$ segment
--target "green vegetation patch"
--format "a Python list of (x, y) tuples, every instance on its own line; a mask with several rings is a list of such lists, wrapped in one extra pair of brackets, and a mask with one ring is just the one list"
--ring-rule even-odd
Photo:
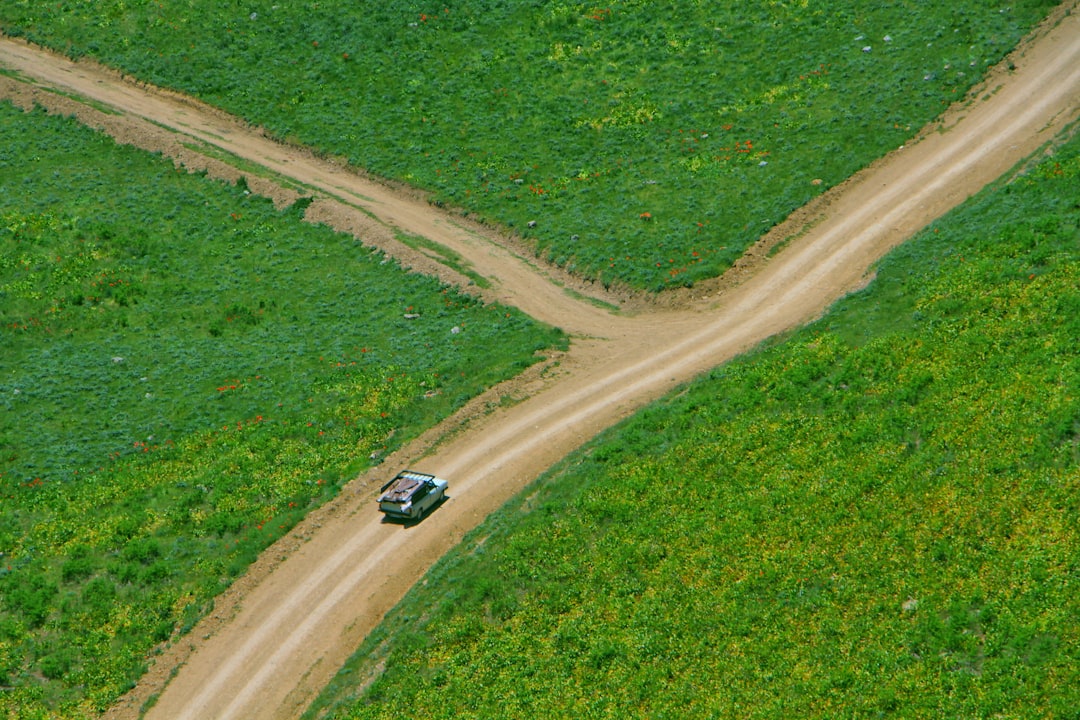
[(257, 554), (357, 473), (463, 404), (468, 398), (535, 362), (539, 351), (565, 343), (564, 336), (508, 308), (484, 304), (434, 280), (410, 274), (349, 236), (301, 221), (304, 200), (283, 212), (239, 186), (214, 182), (88, 130), (72, 120), (0, 105), (0, 715), (23, 718), (95, 716), (136, 680), (151, 649), (187, 630)]
[(334, 682), (308, 717), (390, 718), (407, 708), (411, 717), (740, 717), (1072, 717), (1080, 703), (1080, 231), (1080, 142), (1075, 141), (1022, 177), (983, 194), (888, 257), (871, 287), (839, 303), (824, 319), (788, 338), (731, 363), (608, 433), (527, 491), (468, 537), (389, 617)]
[(0, 6), (0, 29), (75, 55), (89, 55), (148, 81), (192, 93), (266, 128), (281, 138), (311, 145), (376, 173), (428, 189), (436, 203), (453, 205), (522, 233), (549, 260), (582, 275), (651, 290), (687, 285), (722, 272), (762, 233), (819, 193), (906, 141), (966, 91), (1058, 2), (1054, 0), (863, 3), (856, 0), (663, 3), (627, 0), (599, 5), (561, 1), (464, 0), (440, 4), (343, 0), (277, 4), (181, 0), (86, 3), (8, 0)]
[(437, 260), (442, 264), (468, 278), (471, 283), (481, 288), (490, 288), (490, 282), (483, 276), (474, 270), (471, 265), (458, 253), (425, 237), (398, 230), (395, 233), (396, 238), (409, 247)]

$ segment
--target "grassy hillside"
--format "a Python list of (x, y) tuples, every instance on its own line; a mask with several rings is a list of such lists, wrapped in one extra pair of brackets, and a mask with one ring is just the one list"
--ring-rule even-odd
[(1014, 181), (988, 190), (887, 257), (871, 287), (842, 301), (822, 320), (748, 357), (732, 362), (599, 438), (490, 519), (438, 565), (368, 640), (308, 717), (358, 718), (423, 717), (755, 718), (914, 717), (1074, 717), (1080, 702), (1080, 179), (1080, 143), (1076, 139)]
[(1055, 5), (1055, 0), (866, 3), (855, 0), (662, 3), (626, 0), (598, 5), (560, 1), (461, 0), (437, 4), (343, 0), (295, 3), (141, 0), (86, 3), (7, 0), (0, 5), (0, 29), (78, 56), (89, 55), (152, 82), (198, 95), (283, 137), (320, 148), (377, 174), (429, 189), (437, 203), (447, 203), (514, 229), (554, 262), (606, 282), (657, 290), (718, 275), (761, 234), (807, 200), (904, 142), (968, 89)]
[(190, 626), (258, 553), (358, 472), (461, 405), (466, 399), (535, 362), (537, 351), (566, 342), (561, 334), (507, 308), (481, 303), (431, 279), (407, 273), (354, 239), (299, 220), (303, 202), (279, 213), (268, 200), (173, 167), (172, 163), (115, 143), (71, 120), (0, 105), (0, 717), (79, 717), (103, 709), (136, 678), (150, 649)]

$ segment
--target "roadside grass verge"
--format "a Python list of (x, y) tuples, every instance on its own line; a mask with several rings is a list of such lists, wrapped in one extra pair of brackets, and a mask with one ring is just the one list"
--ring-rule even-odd
[(72, 119), (0, 106), (0, 716), (22, 718), (95, 717), (136, 680), (150, 651), (186, 631), (260, 552), (350, 479), (487, 388), (533, 364), (545, 349), (565, 346), (565, 336), (510, 308), (486, 304), (427, 277), (406, 273), (386, 257), (346, 235), (302, 221), (303, 200), (281, 211), (243, 188), (216, 182), (94, 132)]
[(98, 4), (9, 0), (0, 7), (0, 30), (77, 56), (91, 56), (132, 76), (191, 94), (266, 128), (279, 139), (306, 144), (373, 173), (426, 189), (436, 204), (453, 206), (518, 233), (544, 258), (570, 271), (609, 284), (656, 291), (719, 275), (768, 229), (813, 197), (905, 142), (969, 89), (1057, 4), (1054, 0), (1027, 0), (1005, 6), (980, 0), (912, 4), (832, 0), (811, 3), (709, 2), (657, 5), (633, 0), (597, 5), (549, 0), (529, 4), (468, 0), (443, 5), (327, 0), (317, 3), (242, 4), (191, 0)]
[[(309, 186), (234, 154), (219, 147), (197, 139), (190, 139), (181, 142), (182, 146), (201, 155), (217, 160), (240, 172), (247, 182), (247, 178), (261, 178), (269, 180), (284, 188), (292, 190), (303, 196), (316, 196), (319, 192), (316, 188)], [(176, 132), (171, 128), (165, 128), (171, 132)]]
[(469, 535), (382, 623), (305, 717), (353, 718), (451, 717), (1072, 717), (1080, 702), (1080, 276), (1080, 141), (1073, 140), (1011, 182), (989, 188), (885, 258), (872, 285), (840, 302), (821, 320), (716, 370), (608, 432), (545, 476)]
[(400, 242), (413, 249), (417, 250), (430, 257), (467, 278), (479, 288), (488, 288), (492, 285), (484, 276), (474, 270), (468, 262), (458, 253), (425, 237), (415, 234), (397, 230), (394, 235)]

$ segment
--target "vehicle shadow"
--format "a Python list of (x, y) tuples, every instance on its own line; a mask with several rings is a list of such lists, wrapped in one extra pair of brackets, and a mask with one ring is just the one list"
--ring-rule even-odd
[(414, 527), (418, 525), (440, 509), (451, 497), (445, 494), (438, 502), (433, 505), (419, 518), (403, 518), (384, 514), (381, 521), (382, 524), (399, 525), (406, 529)]

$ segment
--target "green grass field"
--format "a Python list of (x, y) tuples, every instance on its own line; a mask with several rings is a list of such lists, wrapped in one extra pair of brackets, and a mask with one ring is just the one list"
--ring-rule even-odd
[(358, 473), (480, 392), (537, 361), (537, 351), (566, 345), (562, 333), (539, 325), (515, 310), (482, 303), (430, 278), (409, 274), (353, 238), (299, 220), (303, 202), (283, 211), (239, 187), (211, 181), (87, 129), (74, 120), (0, 106), (0, 717), (93, 717), (138, 677), (153, 646), (189, 628), (213, 600), (263, 549)]
[[(373, 636), (312, 711), (338, 717), (509, 717), (1073, 717), (1080, 701), (1077, 526), (1080, 491), (1080, 147), (1073, 141), (1013, 183), (992, 188), (891, 255), (871, 287), (842, 302), (818, 323), (717, 371), (596, 440), (471, 534)], [(15, 718), (95, 717), (138, 677), (152, 648), (188, 629), (260, 551), (367, 465), (566, 338), (511, 309), (482, 304), (435, 281), (407, 274), (354, 239), (299, 221), (304, 201), (288, 210), (111, 141), (69, 120), (0, 104), (0, 715)], [(4, 0), (0, 29), (196, 95), (294, 141), (432, 192), (432, 200), (522, 233), (550, 261), (610, 284), (657, 290), (714, 276), (787, 213), (908, 138), (966, 90), (1056, 3), (777, 2), (586, 5), (566, 2), (346, 3), (340, 0), (254, 5), (187, 0), (109, 0), (92, 3)]]
[(372, 635), (306, 717), (361, 718), (415, 718), (508, 717), (665, 718), (1074, 717), (1080, 704), (1080, 216), (1080, 141), (1074, 140), (1012, 182), (988, 189), (884, 259), (872, 286), (838, 303), (822, 320), (727, 365), (608, 432), (522, 493), (443, 559)]
[(718, 275), (767, 229), (822, 191), (906, 141), (967, 90), (1057, 3), (1053, 0), (865, 3), (852, 0), (661, 3), (629, 0), (598, 5), (562, 1), (463, 0), (436, 5), (335, 0), (272, 4), (184, 0), (130, 0), (87, 3), (8, 0), (0, 6), (0, 29), (78, 56), (88, 55), (153, 83), (180, 89), (267, 128), (280, 138), (311, 145), (376, 174), (428, 189), (436, 203), (454, 206), (519, 233), (552, 262), (606, 283), (656, 291)]

